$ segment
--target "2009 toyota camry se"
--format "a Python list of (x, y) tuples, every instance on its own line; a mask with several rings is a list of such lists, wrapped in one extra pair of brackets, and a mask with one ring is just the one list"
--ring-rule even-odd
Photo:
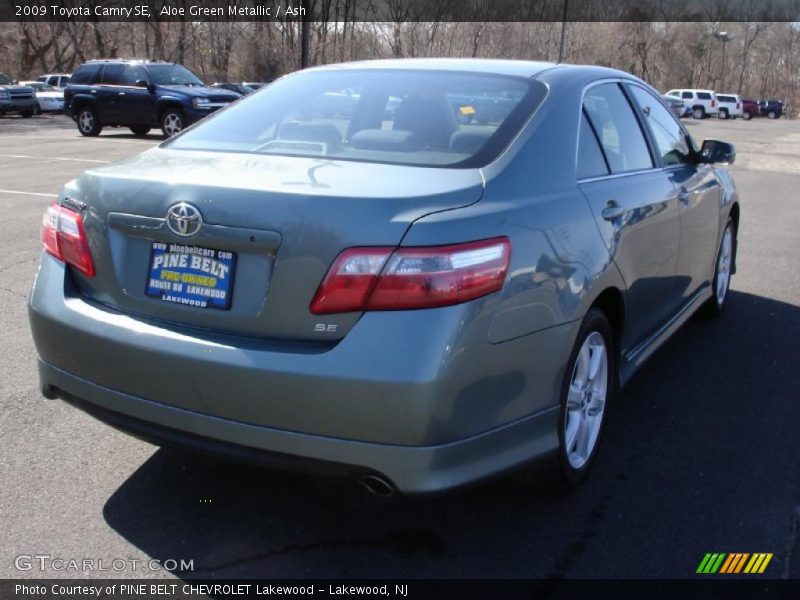
[(605, 68), (497, 60), (402, 60), (333, 65), (291, 74), (144, 154), (88, 172), (68, 185), (43, 217), (43, 255), (28, 307), (44, 396), (61, 398), (114, 426), (146, 440), (248, 460), (332, 469), (363, 480), (375, 493), (447, 490), (541, 458), (566, 482), (580, 482), (593, 463), (613, 393), (699, 307), (714, 315), (724, 308), (735, 263), (739, 202), (729, 173), (712, 165), (733, 163), (733, 146), (708, 139), (699, 148), (652, 88), (626, 73)]

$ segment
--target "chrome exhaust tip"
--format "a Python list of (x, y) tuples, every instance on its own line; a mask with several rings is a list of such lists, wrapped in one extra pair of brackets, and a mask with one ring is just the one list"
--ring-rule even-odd
[(375, 496), (382, 498), (389, 498), (395, 495), (396, 489), (393, 484), (383, 477), (379, 475), (368, 475), (361, 478), (359, 482), (368, 492)]

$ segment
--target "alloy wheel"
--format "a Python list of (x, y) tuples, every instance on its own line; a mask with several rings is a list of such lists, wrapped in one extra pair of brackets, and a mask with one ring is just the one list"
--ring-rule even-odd
[(597, 443), (603, 419), (609, 384), (609, 366), (608, 349), (604, 336), (596, 331), (592, 331), (585, 339), (577, 355), (568, 391), (564, 424), (564, 443), (568, 460), (573, 469), (580, 469), (589, 460)]
[(175, 113), (170, 113), (165, 116), (163, 124), (163, 128), (165, 133), (168, 137), (172, 137), (178, 133), (183, 129), (181, 117)]
[(733, 245), (733, 235), (730, 227), (727, 227), (723, 236), (718, 259), (717, 268), (716, 288), (715, 292), (718, 306), (722, 306), (725, 301), (729, 288), (731, 273)]
[(80, 113), (78, 122), (82, 132), (90, 132), (93, 130), (95, 122), (95, 118), (92, 112), (88, 110), (85, 110)]

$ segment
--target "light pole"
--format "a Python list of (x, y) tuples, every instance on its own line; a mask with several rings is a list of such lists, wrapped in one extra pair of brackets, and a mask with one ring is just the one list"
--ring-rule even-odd
[(563, 13), (562, 17), (561, 30), (558, 58), (557, 62), (559, 63), (563, 62), (564, 56), (565, 47), (565, 43), (567, 28), (568, 4), (568, 0), (563, 0)]
[(725, 90), (725, 76), (726, 54), (726, 44), (734, 38), (734, 34), (726, 31), (721, 31), (719, 32), (714, 32), (714, 36), (722, 42), (722, 61), (721, 82), (721, 86), (723, 93)]

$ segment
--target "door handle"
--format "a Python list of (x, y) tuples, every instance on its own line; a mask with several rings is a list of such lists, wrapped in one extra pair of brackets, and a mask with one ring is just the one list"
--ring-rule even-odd
[(678, 198), (681, 204), (685, 205), (683, 206), (688, 206), (689, 204), (691, 193), (684, 189), (681, 189), (678, 194)]
[(626, 213), (626, 209), (613, 200), (609, 200), (607, 206), (602, 212), (602, 216), (605, 220), (612, 221), (616, 219), (621, 218)]
[(126, 95), (126, 92), (119, 92), (118, 94), (119, 96), (123, 96)]

